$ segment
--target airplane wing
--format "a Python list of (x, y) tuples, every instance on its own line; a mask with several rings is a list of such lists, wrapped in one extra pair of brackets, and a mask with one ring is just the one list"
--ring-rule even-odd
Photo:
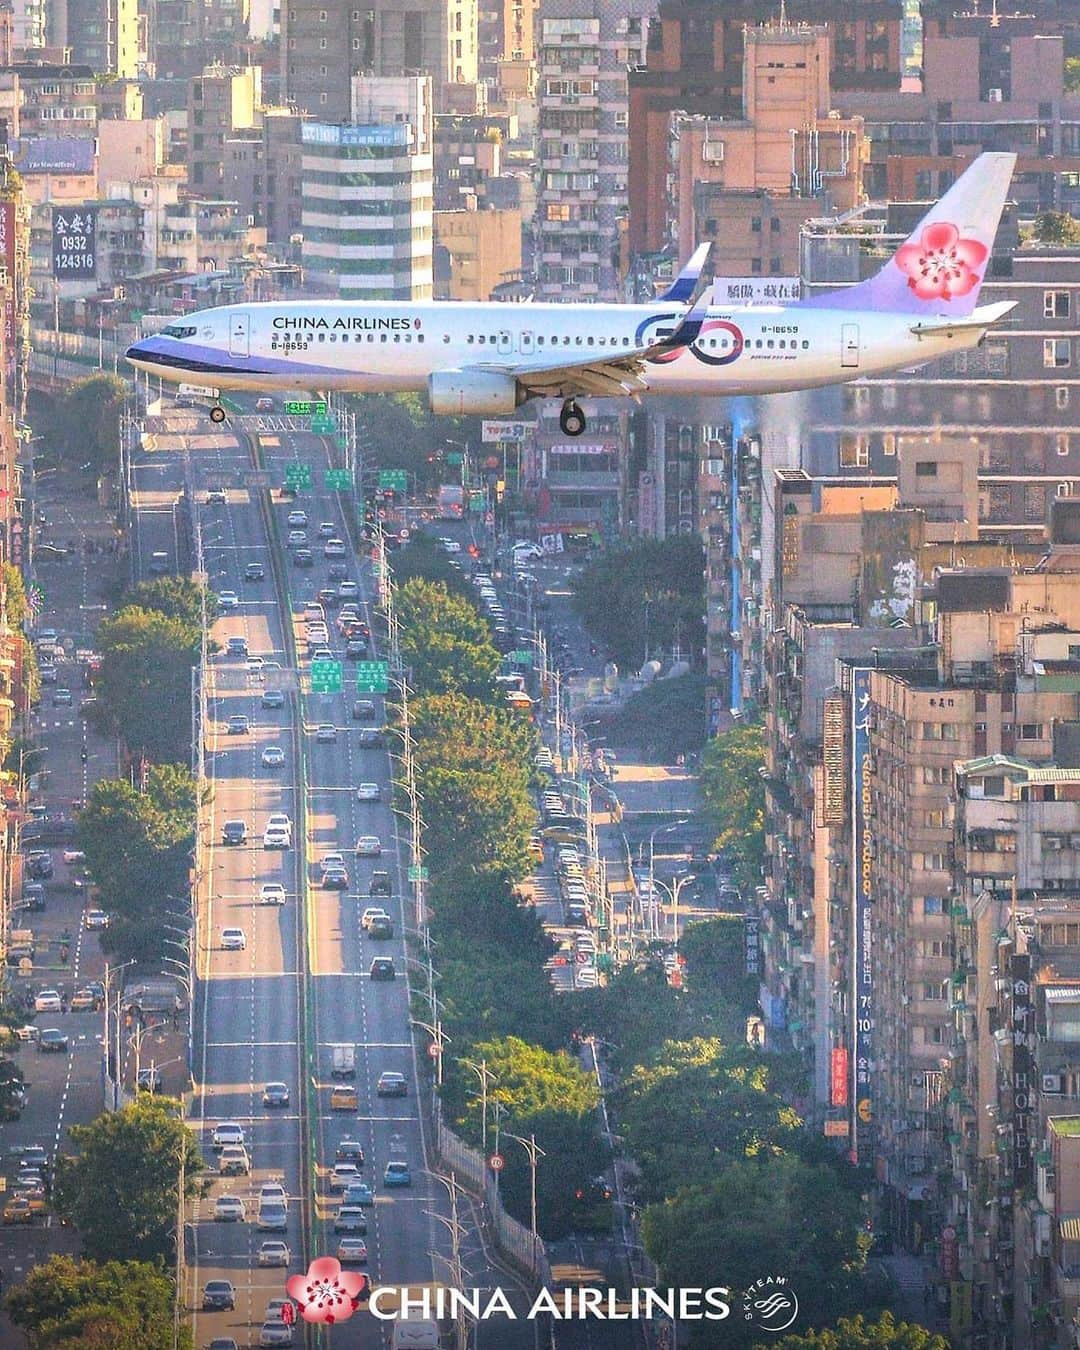
[(573, 397), (637, 396), (647, 391), (649, 385), (645, 363), (691, 345), (699, 335), (709, 303), (709, 289), (707, 286), (697, 300), (685, 310), (672, 332), (656, 341), (605, 355), (599, 352), (585, 360), (554, 360), (547, 364), (504, 364), (496, 362), (477, 363), (470, 368), (512, 376), (530, 396)]

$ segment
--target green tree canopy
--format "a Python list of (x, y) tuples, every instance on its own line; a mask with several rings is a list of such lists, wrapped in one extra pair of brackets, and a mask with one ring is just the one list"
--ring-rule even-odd
[(1036, 239), (1043, 243), (1069, 246), (1080, 244), (1080, 221), (1067, 212), (1043, 211), (1036, 216), (1034, 222), (1034, 234)]
[(176, 619), (197, 629), (201, 629), (203, 607), (202, 602), (207, 588), (185, 576), (170, 575), (139, 581), (125, 596), (122, 608), (134, 608), (158, 612), (169, 618)]
[(868, 1323), (862, 1314), (850, 1319), (841, 1318), (835, 1326), (799, 1335), (787, 1335), (779, 1340), (769, 1340), (769, 1347), (778, 1350), (949, 1350), (949, 1343), (945, 1337), (938, 1335), (915, 1323), (896, 1322), (891, 1312), (885, 1311), (877, 1322)]
[(146, 1094), (117, 1112), (106, 1112), (87, 1125), (72, 1126), (69, 1132), (76, 1154), (58, 1156), (56, 1174), (56, 1201), (59, 1212), (71, 1218), (79, 1229), (85, 1252), (93, 1260), (131, 1260), (169, 1258), (174, 1248), (181, 1167), (182, 1163), (186, 1199), (199, 1195), (204, 1164), (196, 1137), (182, 1121), (180, 1102)]
[(695, 534), (662, 540), (644, 539), (605, 552), (573, 580), (574, 606), (593, 638), (611, 656), (624, 672), (636, 671), (644, 661), (647, 647), (649, 656), (661, 655), (677, 645), (695, 661), (704, 641), (704, 551), (700, 540)]
[(5, 1302), (13, 1323), (25, 1332), (33, 1350), (141, 1350), (190, 1350), (192, 1341), (190, 1325), (181, 1322), (179, 1343), (173, 1340), (174, 1284), (158, 1266), (146, 1261), (108, 1260), (102, 1264), (55, 1254), (31, 1268), (24, 1282), (11, 1290)]
[(673, 678), (658, 680), (635, 693), (611, 716), (602, 719), (604, 732), (608, 743), (615, 746), (633, 746), (643, 758), (671, 764), (678, 755), (698, 751), (706, 740), (706, 701), (707, 681), (704, 676), (692, 673)]
[(105, 733), (122, 738), (131, 752), (157, 762), (188, 759), (190, 752), (191, 698), (191, 669), (199, 660), (200, 632), (198, 626), (156, 611), (129, 606), (102, 622), (97, 638), (102, 661), (94, 684), (98, 695), (96, 719)]
[(76, 466), (89, 463), (91, 472), (97, 476), (116, 467), (119, 455), (120, 415), (128, 389), (123, 380), (110, 374), (96, 374), (69, 385), (60, 396), (51, 400), (48, 406), (51, 417), (46, 433), (54, 442), (60, 455), (69, 465)]
[(403, 662), (411, 671), (411, 685), (421, 693), (434, 694), (461, 692), (473, 697), (482, 697), (490, 693), (501, 657), (491, 641), (491, 631), (472, 603), (440, 583), (414, 578), (399, 586), (395, 594), (395, 605), (400, 627), (400, 645)]
[(727, 854), (733, 861), (740, 884), (747, 890), (759, 884), (764, 858), (765, 785), (762, 773), (765, 763), (763, 726), (759, 723), (746, 723), (721, 734), (709, 741), (702, 756), (700, 771), (700, 788), (703, 799), (702, 816), (714, 834), (714, 848)]

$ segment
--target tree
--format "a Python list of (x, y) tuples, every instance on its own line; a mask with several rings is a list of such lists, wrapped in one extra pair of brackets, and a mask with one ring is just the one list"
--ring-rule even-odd
[(1080, 221), (1067, 212), (1043, 211), (1036, 216), (1034, 222), (1034, 235), (1037, 240), (1045, 244), (1070, 246), (1080, 244)]
[(602, 719), (607, 742), (614, 746), (634, 746), (644, 759), (672, 763), (679, 754), (685, 755), (699, 750), (706, 738), (706, 699), (707, 681), (703, 675), (687, 674), (676, 678), (658, 680), (633, 694), (614, 715)]
[(205, 587), (185, 576), (170, 575), (148, 579), (137, 583), (128, 593), (123, 602), (123, 607), (155, 611), (201, 630)]
[(621, 1083), (617, 1092), (618, 1112), (628, 1151), (642, 1171), (642, 1195), (654, 1201), (673, 1194), (682, 1186), (708, 1182), (725, 1162), (737, 1157), (776, 1152), (796, 1146), (802, 1120), (772, 1089), (773, 1068), (770, 1061), (743, 1044), (729, 1047), (717, 1040), (698, 1037), (686, 1042), (665, 1041), (647, 1063), (638, 1065)]
[(756, 1013), (758, 1006), (758, 982), (745, 970), (745, 936), (743, 919), (736, 917), (690, 922), (683, 930), (679, 943), (679, 951), (686, 959), (684, 978), (689, 998), (697, 1005), (702, 1005), (711, 1012), (730, 1013), (729, 1026), (732, 1031), (744, 1031), (746, 1017)]
[(173, 1339), (174, 1285), (166, 1274), (150, 1262), (109, 1260), (102, 1264), (55, 1254), (31, 1269), (23, 1283), (13, 1288), (5, 1301), (12, 1321), (26, 1333), (33, 1350), (145, 1350), (191, 1350), (191, 1327), (181, 1322), (179, 1342)]
[(788, 1335), (777, 1341), (770, 1341), (769, 1346), (779, 1350), (948, 1350), (949, 1343), (945, 1337), (938, 1335), (915, 1323), (895, 1322), (891, 1312), (885, 1311), (876, 1323), (867, 1323), (862, 1313), (851, 1319), (840, 1319), (835, 1328), (826, 1328), (801, 1335)]
[[(825, 1322), (848, 1310), (859, 1295), (859, 1272), (864, 1260), (861, 1199), (852, 1178), (846, 1178), (836, 1166), (808, 1164), (790, 1154), (732, 1161), (706, 1185), (690, 1186), (644, 1211), (641, 1234), (647, 1251), (660, 1267), (660, 1285), (746, 1289), (765, 1272), (783, 1272), (798, 1294), (801, 1318), (812, 1325)], [(705, 1326), (694, 1345), (745, 1345), (754, 1336), (729, 1320), (717, 1324), (713, 1340)]]
[(466, 600), (475, 607), (475, 592), (459, 568), (452, 566), (450, 558), (438, 545), (434, 536), (424, 531), (413, 530), (407, 546), (397, 553), (392, 560), (392, 572), (395, 585), (402, 588), (411, 579), (416, 578), (442, 585), (449, 592)]
[(183, 1122), (180, 1102), (146, 1094), (117, 1112), (106, 1112), (87, 1125), (71, 1126), (69, 1135), (78, 1153), (57, 1158), (56, 1197), (58, 1212), (72, 1219), (80, 1231), (85, 1251), (92, 1260), (129, 1260), (169, 1258), (174, 1248), (181, 1166), (186, 1200), (201, 1194), (204, 1165), (196, 1137)]
[(765, 785), (762, 773), (765, 763), (763, 726), (759, 723), (746, 723), (715, 737), (708, 743), (702, 756), (700, 771), (700, 787), (704, 802), (702, 814), (715, 835), (714, 850), (728, 854), (734, 862), (736, 875), (743, 888), (749, 890), (759, 884), (764, 858)]
[(16, 1119), (21, 1112), (23, 1099), (24, 1079), (22, 1071), (10, 1058), (0, 1055), (0, 1120)]
[(1080, 55), (1065, 58), (1064, 69), (1064, 81), (1066, 93), (1080, 93)]
[(411, 673), (411, 684), (418, 692), (435, 694), (461, 692), (473, 697), (489, 696), (501, 657), (491, 641), (491, 631), (474, 606), (465, 598), (451, 593), (442, 583), (413, 578), (396, 589), (395, 606), (400, 627), (402, 660)]
[(97, 374), (71, 384), (52, 404), (52, 436), (61, 455), (71, 465), (79, 467), (85, 464), (96, 478), (118, 462), (120, 435), (120, 416), (127, 393), (126, 385), (119, 377), (108, 374)]
[(97, 637), (102, 659), (95, 682), (98, 699), (96, 720), (105, 733), (122, 738), (132, 754), (156, 761), (186, 761), (190, 754), (191, 669), (199, 661), (200, 635), (198, 626), (153, 610), (129, 606), (102, 622)]
[(695, 535), (660, 540), (646, 539), (608, 551), (584, 569), (573, 583), (573, 605), (595, 640), (623, 670), (637, 670), (647, 656), (658, 656), (677, 645), (695, 661), (704, 642), (704, 552), (700, 539)]
[(425, 397), (416, 393), (399, 394), (373, 394), (354, 396), (350, 401), (356, 412), (360, 440), (374, 448), (379, 466), (385, 469), (404, 469), (415, 476), (418, 490), (432, 489), (444, 479), (442, 446), (449, 440), (461, 443), (480, 441), (480, 419), (471, 417), (460, 418), (434, 417)]

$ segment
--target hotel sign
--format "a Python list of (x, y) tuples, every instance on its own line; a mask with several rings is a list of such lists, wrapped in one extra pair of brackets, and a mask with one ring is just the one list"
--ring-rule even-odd
[(871, 1075), (873, 1058), (874, 1014), (872, 951), (873, 939), (873, 830), (874, 824), (870, 764), (871, 668), (859, 667), (852, 670), (851, 728), (852, 738), (851, 806), (853, 851), (852, 862), (854, 927), (852, 985), (852, 1053), (854, 1061), (854, 1112), (853, 1147), (857, 1148), (858, 1125), (871, 1122), (873, 1114)]

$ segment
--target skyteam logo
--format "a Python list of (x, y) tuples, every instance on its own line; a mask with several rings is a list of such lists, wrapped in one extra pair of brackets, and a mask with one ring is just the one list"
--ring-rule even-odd
[[(727, 320), (706, 318), (702, 323), (697, 339), (688, 347), (679, 347), (671, 351), (649, 358), (649, 364), (667, 364), (676, 360), (688, 351), (697, 360), (710, 366), (724, 366), (733, 362), (743, 353), (744, 337), (738, 326)], [(659, 341), (673, 333), (678, 326), (680, 316), (669, 314), (652, 315), (640, 323), (634, 335), (637, 346)], [(730, 339), (730, 345), (707, 349), (699, 343), (706, 334), (726, 334)]]
[(768, 1333), (782, 1333), (792, 1326), (798, 1316), (799, 1306), (797, 1295), (785, 1277), (769, 1276), (756, 1281), (743, 1292), (742, 1302), (744, 1321)]

